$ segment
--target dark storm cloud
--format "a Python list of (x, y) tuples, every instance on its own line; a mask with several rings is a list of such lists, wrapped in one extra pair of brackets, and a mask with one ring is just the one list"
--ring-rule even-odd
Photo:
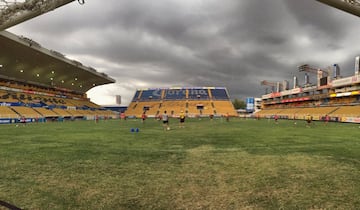
[[(265, 80), (281, 81), (286, 79), (291, 81), (294, 75), (300, 75), (296, 67), (306, 61), (320, 66), (331, 65), (333, 61), (343, 64), (345, 69), (350, 68), (357, 49), (350, 43), (358, 40), (354, 34), (358, 33), (360, 21), (355, 17), (312, 0), (297, 1), (293, 0), (246, 0), (242, 1), (232, 0), (223, 1), (209, 0), (159, 0), (155, 1), (141, 0), (90, 0), (83, 7), (73, 3), (13, 28), (13, 32), (30, 37), (39, 42), (45, 47), (57, 50), (99, 70), (116, 79), (116, 85), (101, 87), (94, 92), (93, 97), (118, 94), (123, 96), (123, 101), (129, 102), (133, 96), (136, 88), (180, 86), (226, 86), (233, 98), (243, 98), (249, 96), (261, 97), (265, 88), (260, 86), (260, 81)], [(94, 99), (98, 104), (107, 103)]]
[(337, 39), (343, 37), (346, 32), (347, 25), (342, 23), (346, 20), (346, 16), (337, 15), (342, 12), (330, 7), (328, 7), (321, 3), (310, 0), (296, 1), (288, 0), (284, 0), (289, 10), (296, 18), (299, 24), (305, 29), (309, 31), (311, 35), (316, 36), (321, 36), (327, 38)]

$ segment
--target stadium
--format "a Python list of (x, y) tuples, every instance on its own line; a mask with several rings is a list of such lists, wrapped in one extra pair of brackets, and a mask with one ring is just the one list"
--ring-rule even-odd
[[(338, 66), (334, 65), (330, 68), (319, 68), (306, 64), (299, 67), (299, 71), (305, 74), (305, 85), (301, 86), (295, 76), (291, 89), (288, 81), (277, 82), (264, 80), (260, 83), (272, 90), (261, 97), (261, 110), (253, 114), (253, 118), (240, 118), (231, 101), (231, 97), (226, 87), (190, 87), (140, 88), (136, 90), (128, 107), (103, 107), (91, 101), (87, 94), (92, 88), (117, 82), (112, 77), (80, 62), (68, 58), (60, 52), (47, 49), (32, 39), (14, 34), (5, 29), (66, 5), (74, 0), (26, 0), (20, 1), (0, 0), (0, 125), (0, 209), (202, 209), (358, 209), (360, 205), (360, 143), (359, 139), (360, 105), (360, 57), (355, 58), (354, 76), (342, 77)], [(332, 6), (360, 17), (359, 1), (318, 0)], [(157, 117), (165, 111), (169, 113), (169, 129), (164, 129), (162, 120)], [(179, 116), (183, 111), (187, 116), (183, 125)], [(254, 98), (249, 98), (249, 108), (254, 109)], [(310, 115), (314, 121), (308, 124), (304, 121)], [(310, 75), (316, 78), (315, 84), (310, 83)], [(145, 120), (140, 120), (143, 113), (150, 117)], [(121, 112), (128, 117), (121, 119)], [(324, 121), (329, 115), (330, 121)]]

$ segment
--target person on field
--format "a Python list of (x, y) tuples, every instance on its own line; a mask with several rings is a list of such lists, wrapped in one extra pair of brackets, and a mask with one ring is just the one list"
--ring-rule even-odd
[(307, 127), (310, 127), (312, 120), (312, 116), (309, 114), (307, 114), (306, 119)]
[(214, 115), (212, 114), (209, 115), (210, 121), (213, 121)]
[(329, 115), (325, 115), (325, 117), (324, 122), (326, 126), (330, 120), (330, 116)]
[(162, 115), (163, 126), (164, 130), (170, 130), (169, 123), (169, 117), (166, 110), (165, 110), (163, 114)]
[(141, 117), (142, 119), (142, 123), (144, 123), (147, 117), (145, 112), (144, 111)]
[(184, 128), (185, 116), (184, 112), (182, 110), (179, 116), (180, 123), (179, 126), (180, 128)]
[(24, 127), (26, 123), (26, 119), (25, 116), (21, 116), (20, 121), (21, 125), (22, 123)]
[(120, 116), (121, 120), (126, 120), (126, 116), (124, 112), (121, 112)]
[(228, 112), (225, 114), (226, 122), (229, 122), (230, 116)]
[(274, 118), (275, 124), (278, 124), (278, 115), (275, 115)]

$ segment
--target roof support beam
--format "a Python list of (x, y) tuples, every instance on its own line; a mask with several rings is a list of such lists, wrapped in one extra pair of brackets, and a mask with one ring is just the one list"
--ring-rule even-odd
[(318, 1), (333, 7), (344, 11), (357, 16), (360, 17), (360, 1), (358, 0), (316, 0)]
[[(33, 18), (42, 14), (46, 13), (76, 0), (26, 0), (25, 2), (19, 3), (14, 3), (8, 6), (7, 8), (0, 11), (0, 31), (4, 30), (25, 21)], [(78, 2), (80, 3), (84, 3), (84, 0)]]

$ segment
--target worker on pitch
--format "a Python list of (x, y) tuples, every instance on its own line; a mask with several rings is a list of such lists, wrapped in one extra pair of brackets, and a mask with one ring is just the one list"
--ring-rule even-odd
[(184, 128), (185, 116), (184, 112), (182, 111), (181, 110), (179, 117), (180, 122), (179, 120), (179, 126), (180, 128)]

